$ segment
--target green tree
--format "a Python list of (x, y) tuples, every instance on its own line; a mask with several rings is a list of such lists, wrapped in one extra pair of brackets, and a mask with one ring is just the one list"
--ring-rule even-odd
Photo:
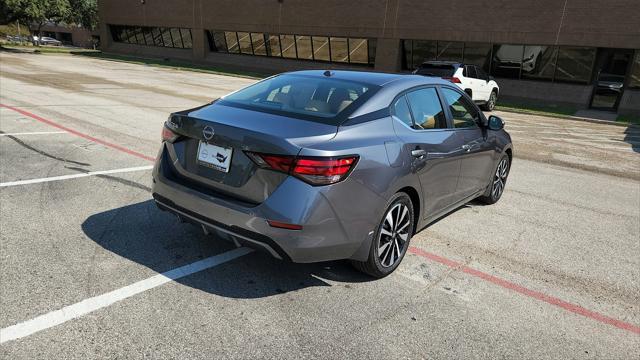
[(68, 18), (70, 10), (69, 0), (2, 0), (3, 6), (9, 14), (12, 19), (28, 25), (36, 25), (36, 32), (40, 38), (41, 32), (42, 27), (47, 21), (60, 22)]
[(98, 21), (98, 9), (97, 0), (68, 0), (72, 10), (68, 14), (65, 22), (76, 24), (91, 30), (95, 29), (97, 25)]

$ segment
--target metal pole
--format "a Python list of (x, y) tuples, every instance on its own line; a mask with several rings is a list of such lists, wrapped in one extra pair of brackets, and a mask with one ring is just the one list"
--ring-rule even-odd
[(18, 33), (18, 37), (20, 45), (22, 45), (22, 39), (20, 25), (19, 21), (17, 21)]

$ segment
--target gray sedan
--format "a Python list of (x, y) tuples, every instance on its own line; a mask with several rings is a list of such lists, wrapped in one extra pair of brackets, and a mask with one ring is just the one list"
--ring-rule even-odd
[(398, 266), (406, 252), (413, 234), (458, 207), (476, 198), (488, 204), (496, 203), (503, 193), (513, 156), (511, 140), (500, 118), (483, 114), (465, 93), (447, 81), (421, 76), (349, 71), (300, 71), (273, 76), (201, 107), (171, 114), (163, 129), (162, 144), (153, 173), (153, 196), (159, 207), (235, 243), (263, 250), (280, 259), (306, 263), (349, 258), (357, 268), (375, 277), (385, 277)]

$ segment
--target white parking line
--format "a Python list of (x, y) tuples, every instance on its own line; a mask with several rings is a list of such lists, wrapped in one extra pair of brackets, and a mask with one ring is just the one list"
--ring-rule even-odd
[(14, 136), (33, 135), (38, 135), (59, 134), (68, 134), (68, 132), (64, 131), (43, 131), (41, 132), (29, 132), (9, 133), (0, 133), (0, 137), (5, 136)]
[(222, 264), (252, 252), (251, 249), (242, 247), (189, 264), (151, 277), (113, 291), (95, 297), (89, 298), (63, 308), (14, 325), (4, 328), (0, 330), (0, 344), (9, 341), (25, 337), (37, 332), (50, 328), (108, 306), (120, 301), (169, 282)]
[(65, 175), (52, 177), (23, 180), (14, 181), (10, 182), (6, 182), (0, 183), (0, 187), (4, 187), (30, 184), (64, 180), (99, 175), (104, 175), (109, 174), (130, 172), (148, 170), (152, 169), (154, 165), (148, 165), (146, 166), (134, 167), (100, 171), (96, 171), (76, 174)]

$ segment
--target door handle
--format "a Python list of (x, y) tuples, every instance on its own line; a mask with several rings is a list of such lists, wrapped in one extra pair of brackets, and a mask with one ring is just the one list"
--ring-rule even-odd
[(470, 152), (471, 148), (471, 145), (467, 144), (465, 144), (461, 146), (462, 149), (467, 152)]
[(416, 158), (422, 159), (427, 153), (425, 150), (421, 149), (416, 149), (411, 151), (411, 155)]

